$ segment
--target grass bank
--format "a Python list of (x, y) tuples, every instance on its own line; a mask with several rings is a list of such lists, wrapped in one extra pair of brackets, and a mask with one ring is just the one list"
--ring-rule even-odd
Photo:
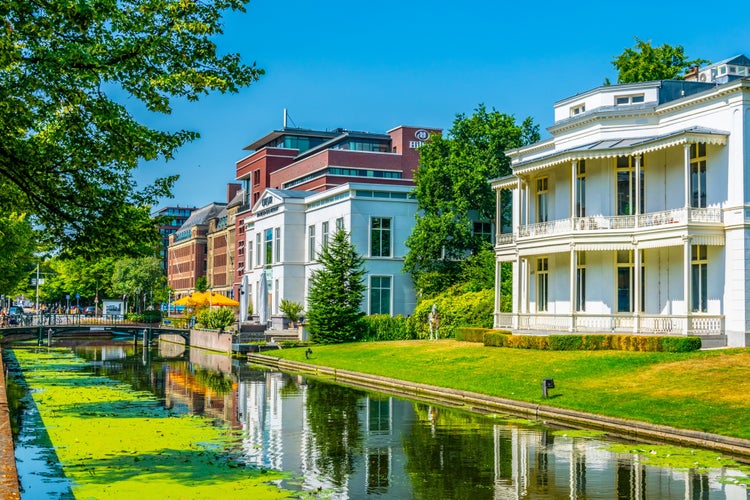
[(73, 495), (77, 498), (153, 498), (157, 492), (167, 498), (289, 498), (292, 493), (281, 490), (269, 482), (282, 479), (282, 473), (244, 466), (227, 454), (227, 447), (238, 442), (241, 437), (224, 428), (214, 426), (209, 418), (176, 415), (163, 408), (152, 394), (133, 390), (130, 386), (102, 377), (90, 376), (81, 372), (87, 362), (76, 357), (67, 349), (45, 349), (35, 352), (25, 349), (13, 350), (65, 475), (71, 480)]
[[(734, 349), (679, 353), (602, 351), (542, 351), (487, 347), (480, 344), (447, 340), (434, 341), (413, 340), (316, 346), (310, 359), (305, 359), (304, 348), (270, 351), (263, 354), (320, 365), (536, 403), (680, 428), (750, 439), (750, 349)], [(550, 391), (552, 398), (542, 399), (541, 382), (542, 378), (553, 378), (556, 388)]]

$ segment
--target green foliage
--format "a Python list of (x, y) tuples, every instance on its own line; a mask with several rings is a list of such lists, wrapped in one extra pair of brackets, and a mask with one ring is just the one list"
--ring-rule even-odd
[(28, 269), (32, 264), (36, 245), (31, 223), (25, 215), (12, 212), (6, 214), (0, 213), (0, 294), (10, 294), (26, 284), (29, 276)]
[(214, 308), (206, 307), (204, 308), (200, 308), (196, 313), (197, 323), (202, 327), (208, 329), (213, 329), (223, 331), (235, 322), (235, 315), (232, 309), (226, 307)]
[(691, 352), (700, 350), (702, 345), (700, 337), (694, 336), (689, 336), (685, 337), (661, 337), (661, 351), (666, 352)]
[(677, 337), (634, 335), (598, 335), (580, 334), (539, 336), (525, 335), (511, 335), (497, 331), (485, 333), (484, 340), (485, 346), (502, 347), (509, 347), (558, 351), (597, 350), (613, 350), (651, 352), (688, 352), (700, 350), (701, 346), (701, 338), (692, 336)]
[(147, 246), (152, 252), (159, 237), (153, 224), (149, 222), (149, 206), (170, 195), (176, 176), (159, 179), (139, 189), (132, 174), (145, 161), (172, 158), (178, 148), (199, 136), (195, 132), (180, 130), (166, 132), (147, 128), (130, 113), (170, 113), (172, 99), (194, 101), (211, 92), (235, 92), (257, 80), (264, 71), (242, 63), (238, 54), (218, 55), (216, 40), (222, 32), (222, 14), (227, 10), (243, 10), (246, 0), (207, 0), (202, 2), (175, 0), (111, 2), (51, 0), (43, 2), (15, 1), (2, 3), (3, 35), (0, 41), (0, 88), (4, 89), (0, 111), (2, 153), (0, 157), (0, 214), (6, 216), (15, 211), (28, 212), (35, 227), (43, 228), (47, 241), (76, 255), (97, 256), (111, 251), (117, 255), (138, 256)]
[(160, 260), (154, 256), (149, 257), (133, 258), (119, 260), (114, 265), (114, 270), (112, 278), (112, 291), (117, 294), (126, 295), (131, 304), (136, 305), (137, 312), (144, 310), (154, 291), (165, 287), (166, 280), (162, 270)]
[(507, 339), (512, 333), (505, 331), (490, 331), (485, 333), (483, 337), (485, 346), (498, 347), (504, 347)]
[(408, 321), (409, 334), (414, 338), (428, 338), (429, 334), (428, 316), (433, 304), (437, 306), (439, 317), (438, 338), (453, 338), (458, 327), (470, 327), (491, 328), (493, 324), (494, 310), (494, 290), (490, 289), (459, 294), (455, 288), (418, 303)]
[(68, 293), (72, 296), (77, 293), (81, 296), (82, 303), (93, 304), (95, 297), (99, 297), (100, 304), (104, 298), (112, 298), (116, 295), (121, 296), (124, 292), (116, 294), (111, 286), (117, 259), (113, 257), (103, 257), (95, 259), (88, 259), (81, 257), (69, 258), (55, 257), (42, 264), (41, 272), (45, 279), (45, 283), (40, 289), (40, 299), (44, 302), (54, 302), (65, 303), (65, 297)]
[(474, 342), (483, 343), (485, 333), (493, 331), (491, 329), (481, 328), (460, 327), (456, 329), (455, 339), (459, 341)]
[(208, 289), (208, 282), (206, 276), (202, 276), (196, 279), (195, 288), (197, 292), (201, 292), (202, 293), (207, 291)]
[(147, 310), (140, 313), (130, 313), (126, 315), (126, 320), (139, 323), (160, 323), (162, 319), (162, 314), (160, 310)]
[(321, 266), (312, 272), (307, 319), (312, 341), (319, 343), (335, 343), (355, 341), (361, 338), (364, 329), (361, 320), (364, 314), (360, 309), (365, 290), (363, 260), (350, 242), (348, 234), (342, 229), (338, 229), (328, 244), (321, 251), (317, 258)]
[(539, 129), (529, 117), (521, 125), (517, 125), (514, 117), (479, 105), (472, 116), (457, 115), (447, 138), (434, 134), (420, 149), (420, 166), (415, 175), (415, 191), (419, 208), (414, 228), (406, 243), (409, 249), (403, 269), (411, 273), (417, 289), (428, 296), (438, 293), (459, 282), (462, 268), (459, 261), (488, 247), (488, 242), (474, 232), (473, 221), (491, 222), (495, 219), (496, 199), (488, 180), (510, 174), (510, 163), (505, 151), (539, 140)]
[(301, 314), (303, 311), (303, 305), (297, 302), (292, 301), (282, 298), (280, 303), (279, 308), (284, 315), (292, 322), (296, 323), (300, 320)]
[(614, 58), (612, 64), (618, 71), (618, 84), (634, 83), (657, 80), (676, 79), (681, 79), (685, 71), (691, 67), (710, 62), (702, 59), (689, 60), (684, 53), (684, 48), (679, 45), (674, 47), (665, 43), (660, 47), (652, 47), (651, 42), (641, 40), (635, 36), (636, 47), (625, 49), (622, 54)]
[(361, 341), (373, 341), (404, 340), (414, 338), (412, 332), (408, 327), (408, 323), (407, 318), (401, 315), (393, 316), (383, 314), (378, 315), (371, 315), (363, 317), (364, 331)]

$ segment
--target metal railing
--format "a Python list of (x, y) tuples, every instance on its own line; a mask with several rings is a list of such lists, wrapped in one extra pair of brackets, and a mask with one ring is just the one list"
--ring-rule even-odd
[(561, 219), (522, 226), (518, 226), (516, 234), (496, 234), (496, 245), (506, 245), (514, 243), (517, 238), (527, 238), (567, 234), (580, 231), (595, 231), (630, 230), (642, 228), (667, 227), (672, 224), (702, 223), (719, 224), (723, 222), (723, 213), (721, 208), (717, 207), (710, 208), (682, 208), (636, 215), (614, 216), (605, 216), (601, 215)]

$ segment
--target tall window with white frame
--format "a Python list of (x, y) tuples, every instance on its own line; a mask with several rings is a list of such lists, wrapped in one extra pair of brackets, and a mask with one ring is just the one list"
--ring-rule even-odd
[(273, 262), (273, 229), (269, 228), (264, 231), (265, 241), (265, 248), (264, 265), (271, 265)]
[(585, 200), (586, 198), (586, 167), (585, 160), (580, 160), (577, 165), (576, 190), (575, 217), (586, 217), (586, 212)]
[(308, 259), (311, 263), (316, 260), (315, 236), (315, 226), (311, 224), (308, 228)]
[(340, 217), (335, 220), (336, 230), (342, 229), (341, 230), (345, 229), (344, 228), (344, 218), (342, 217)]
[(536, 183), (537, 187), (537, 222), (547, 222), (549, 217), (548, 208), (549, 200), (548, 177), (538, 178)]
[(321, 245), (324, 247), (328, 245), (329, 239), (329, 223), (328, 221), (324, 221), (323, 223), (322, 221), (321, 232)]
[(373, 257), (392, 257), (391, 226), (391, 218), (385, 217), (371, 217), (371, 248), (370, 255)]
[(621, 156), (616, 158), (616, 216), (636, 215), (635, 205), (636, 201), (636, 189), (640, 190), (640, 213), (644, 213), (644, 202), (645, 198), (644, 193), (644, 158), (641, 154), (640, 173), (640, 181), (637, 185), (635, 177), (635, 156)]
[(691, 144), (690, 149), (690, 172), (691, 208), (706, 208), (706, 168), (707, 164), (706, 147), (705, 143)]
[(391, 276), (370, 276), (370, 314), (386, 314), (390, 315), (391, 311)]
[(537, 277), (536, 281), (537, 287), (537, 312), (544, 312), (548, 311), (548, 279), (549, 275), (548, 262), (548, 257), (537, 258)]
[(260, 267), (262, 263), (261, 239), (261, 234), (260, 232), (256, 232), (256, 264), (255, 262), (256, 267)]
[(249, 245), (247, 245), (247, 250), (246, 261), (248, 269), (251, 269), (254, 265), (254, 259), (253, 261), (254, 255), (254, 246), (251, 241)]
[[(630, 250), (621, 250), (616, 252), (617, 298), (616, 312), (634, 312), (635, 308), (634, 301), (634, 284), (634, 265), (634, 251)], [(645, 254), (643, 254), (641, 261), (641, 313), (644, 306), (645, 288), (643, 285), (645, 282)]]
[(576, 311), (582, 312), (585, 311), (586, 299), (586, 253), (582, 251), (578, 251), (577, 254), (576, 287), (576, 295), (575, 299), (576, 303)]
[(692, 302), (692, 312), (707, 312), (707, 272), (708, 268), (707, 249), (707, 245), (691, 245), (692, 255), (691, 261), (692, 273), (691, 279), (692, 291), (691, 296)]
[(282, 228), (278, 227), (274, 229), (274, 258), (273, 260), (275, 264), (281, 261), (281, 229)]

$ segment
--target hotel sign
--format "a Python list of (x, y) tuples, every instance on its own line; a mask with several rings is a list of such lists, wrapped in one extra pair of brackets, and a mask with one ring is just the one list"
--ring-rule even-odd
[(415, 140), (409, 141), (409, 148), (415, 149), (423, 145), (425, 141), (429, 138), (429, 131), (422, 129), (420, 129), (415, 132)]

